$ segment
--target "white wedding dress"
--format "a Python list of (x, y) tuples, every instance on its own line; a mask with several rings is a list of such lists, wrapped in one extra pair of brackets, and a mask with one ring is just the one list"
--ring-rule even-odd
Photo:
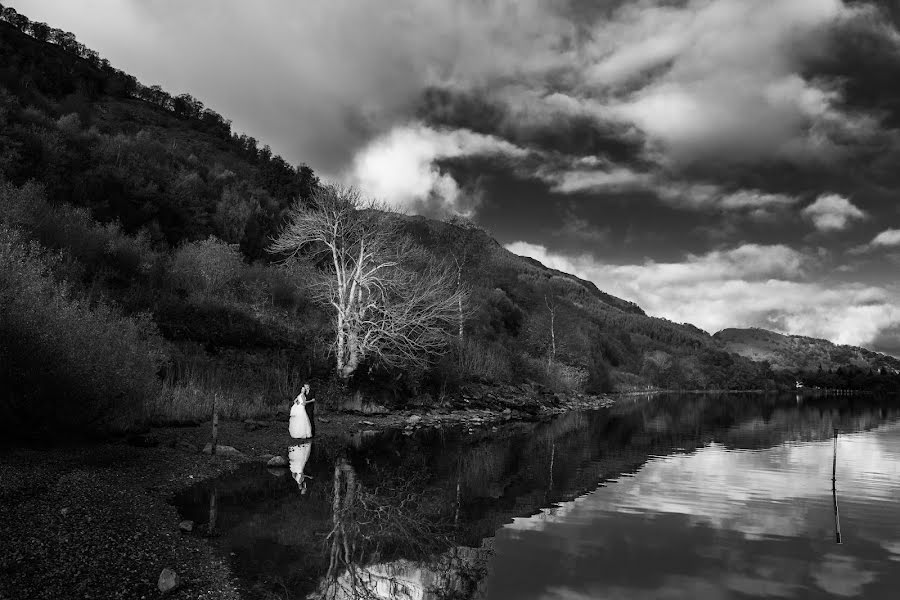
[(306, 396), (304, 392), (301, 392), (290, 409), (289, 432), (291, 437), (297, 439), (307, 439), (312, 437), (311, 424), (305, 407), (306, 401)]

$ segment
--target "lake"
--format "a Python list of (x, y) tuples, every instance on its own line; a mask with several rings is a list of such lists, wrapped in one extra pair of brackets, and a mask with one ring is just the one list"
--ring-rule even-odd
[(900, 580), (900, 402), (862, 396), (812, 399), (707, 394), (625, 397), (609, 409), (564, 414), (539, 423), (511, 423), (494, 431), (422, 430), (411, 436), (398, 431), (319, 440), (290, 450), (291, 469), (270, 469), (254, 464), (184, 491), (174, 499), (183, 516), (198, 523), (195, 535), (206, 535), (232, 566), (247, 596), (260, 598), (553, 599), (896, 598)]

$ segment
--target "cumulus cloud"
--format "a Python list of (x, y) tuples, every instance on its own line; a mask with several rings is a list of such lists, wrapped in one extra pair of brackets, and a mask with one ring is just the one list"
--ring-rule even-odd
[(386, 134), (373, 140), (358, 153), (344, 179), (362, 190), (368, 195), (401, 209), (419, 212), (447, 212), (465, 214), (471, 211), (477, 197), (463, 194), (453, 177), (438, 167), (439, 160), (467, 156), (514, 158), (524, 156), (526, 151), (498, 138), (474, 133), (467, 130), (440, 131), (418, 122), (392, 129)]
[(871, 246), (878, 246), (889, 247), (900, 246), (900, 229), (889, 229), (877, 234), (870, 243)]
[(588, 255), (564, 255), (550, 251), (544, 245), (516, 242), (506, 246), (512, 253), (533, 258), (552, 268), (571, 273), (595, 283), (600, 289), (637, 303), (650, 314), (679, 322), (689, 322), (712, 333), (728, 327), (762, 327), (785, 333), (822, 337), (841, 344), (870, 345), (882, 332), (900, 324), (900, 289), (852, 283), (826, 283), (813, 277), (818, 260), (786, 246), (745, 244), (725, 250), (717, 250), (698, 255), (689, 255), (679, 262), (646, 261), (640, 264), (611, 265), (600, 262)]
[(860, 255), (872, 252), (881, 249), (892, 249), (900, 246), (900, 229), (888, 229), (878, 233), (870, 242), (855, 247), (850, 250), (850, 254), (855, 255)]
[(818, 230), (822, 232), (840, 231), (846, 229), (852, 221), (865, 219), (867, 215), (846, 198), (835, 193), (821, 196), (811, 204), (802, 210), (802, 214), (811, 221)]

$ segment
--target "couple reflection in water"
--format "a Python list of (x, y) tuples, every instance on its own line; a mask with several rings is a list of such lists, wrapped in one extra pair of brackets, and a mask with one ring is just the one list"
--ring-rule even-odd
[(307, 480), (312, 478), (303, 473), (311, 451), (311, 439), (313, 435), (313, 429), (312, 420), (307, 411), (308, 405), (311, 409), (315, 399), (308, 399), (310, 392), (309, 384), (304, 384), (299, 394), (293, 401), (290, 411), (289, 431), (291, 438), (303, 442), (288, 448), (288, 455), (290, 472), (299, 487), (301, 494), (305, 494), (307, 490)]

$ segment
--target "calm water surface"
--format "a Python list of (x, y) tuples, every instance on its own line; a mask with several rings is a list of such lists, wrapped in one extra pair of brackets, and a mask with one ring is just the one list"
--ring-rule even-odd
[[(269, 470), (253, 464), (213, 482), (187, 490), (175, 500), (185, 517), (196, 520), (230, 562), (250, 597), (411, 598), (564, 599), (897, 598), (900, 590), (900, 402), (862, 398), (776, 399), (753, 396), (672, 395), (622, 401), (612, 409), (562, 415), (548, 422), (510, 425), (495, 432), (432, 431), (406, 437), (399, 432), (314, 441), (312, 446), (291, 450), (292, 470)], [(841, 431), (835, 444), (832, 429)]]

